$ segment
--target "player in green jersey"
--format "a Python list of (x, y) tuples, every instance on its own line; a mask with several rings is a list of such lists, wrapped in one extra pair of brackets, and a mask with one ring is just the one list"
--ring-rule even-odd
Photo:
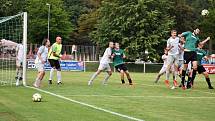
[[(204, 67), (201, 63), (201, 60), (204, 59), (202, 58), (207, 59), (207, 52), (206, 51), (202, 49), (204, 45), (204, 43), (200, 42), (198, 45), (197, 50), (196, 48), (197, 55), (197, 59), (198, 65), (197, 66), (197, 70), (199, 74), (203, 74), (205, 77), (207, 84), (208, 84), (208, 88), (210, 89), (214, 89), (212, 85), (211, 84), (210, 80), (209, 75)], [(193, 84), (194, 82), (194, 80), (191, 80), (190, 84), (189, 82), (187, 86), (188, 87), (190, 88)]]
[[(196, 28), (198, 29), (196, 29), (192, 32), (188, 31), (189, 32), (185, 32), (178, 36), (181, 37), (185, 37), (186, 39), (186, 41), (184, 45), (184, 66), (182, 72), (182, 82), (181, 80), (182, 89), (186, 89), (185, 84), (185, 78), (186, 72), (188, 65), (189, 62), (192, 62), (193, 67), (193, 71), (191, 80), (194, 80), (196, 75), (197, 67), (197, 59), (196, 46), (200, 41), (198, 37), (199, 33), (200, 33), (200, 29)], [(207, 42), (210, 38), (209, 36), (207, 39), (202, 42), (203, 43)]]
[(113, 63), (115, 68), (119, 73), (120, 71), (121, 79), (122, 84), (125, 84), (124, 78), (124, 74), (126, 75), (129, 82), (129, 85), (133, 85), (132, 80), (129, 73), (127, 68), (125, 64), (124, 65), (124, 60), (126, 57), (124, 52), (121, 48), (120, 50), (120, 46), (119, 43), (115, 43), (115, 47), (112, 52)]

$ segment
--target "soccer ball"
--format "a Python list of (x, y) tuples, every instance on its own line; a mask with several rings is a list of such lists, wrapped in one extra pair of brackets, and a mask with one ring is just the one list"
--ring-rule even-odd
[(42, 98), (42, 97), (39, 93), (35, 93), (34, 95), (33, 93), (32, 100), (35, 102), (41, 102)]
[(206, 9), (204, 9), (203, 11), (202, 9), (201, 15), (203, 16), (207, 16), (209, 13), (210, 12)]

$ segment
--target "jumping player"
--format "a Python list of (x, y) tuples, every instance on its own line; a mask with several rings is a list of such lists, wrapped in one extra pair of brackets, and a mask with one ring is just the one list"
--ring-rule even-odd
[(42, 80), (45, 75), (45, 68), (44, 68), (46, 61), (47, 63), (48, 52), (48, 48), (50, 45), (50, 41), (48, 39), (44, 39), (42, 43), (42, 45), (39, 49), (37, 53), (37, 58), (35, 59), (35, 63), (36, 67), (38, 70), (37, 78), (36, 79), (33, 85), (33, 86), (37, 88), (40, 87), (41, 83)]
[(57, 84), (62, 84), (61, 75), (61, 70), (60, 63), (59, 61), (62, 56), (61, 54), (62, 46), (62, 38), (59, 36), (56, 37), (56, 42), (52, 45), (48, 54), (48, 60), (52, 68), (51, 69), (50, 73), (49, 84), (52, 84), (53, 75), (55, 68), (57, 71)]
[(94, 73), (91, 78), (88, 82), (89, 87), (91, 85), (92, 85), (93, 82), (96, 77), (104, 70), (108, 71), (107, 72), (107, 74), (103, 81), (103, 84), (106, 84), (108, 80), (112, 74), (111, 68), (109, 64), (111, 56), (112, 50), (114, 46), (114, 43), (113, 42), (109, 42), (109, 47), (107, 48), (106, 49), (104, 53), (102, 58), (101, 58), (99, 67), (98, 68), (97, 72)]
[[(184, 47), (184, 66), (182, 72), (182, 82), (181, 80), (182, 89), (186, 89), (185, 84), (185, 77), (188, 64), (191, 60), (193, 67), (192, 77), (191, 80), (194, 80), (196, 75), (197, 67), (197, 59), (196, 46), (199, 42), (200, 41), (197, 35), (201, 32), (200, 31), (198, 28), (196, 29), (192, 32), (188, 31), (189, 32), (185, 32), (178, 36), (183, 37), (187, 38), (186, 39), (186, 41)], [(206, 40), (207, 42), (210, 38), (209, 36), (207, 39), (203, 41), (203, 44)]]
[(126, 75), (129, 82), (129, 85), (133, 85), (132, 80), (129, 73), (127, 68), (125, 64), (124, 65), (124, 60), (126, 57), (124, 52), (121, 48), (120, 50), (120, 46), (119, 43), (115, 43), (115, 47), (112, 52), (113, 63), (115, 68), (119, 73), (120, 71), (121, 79), (122, 84), (125, 84), (124, 78), (124, 74)]

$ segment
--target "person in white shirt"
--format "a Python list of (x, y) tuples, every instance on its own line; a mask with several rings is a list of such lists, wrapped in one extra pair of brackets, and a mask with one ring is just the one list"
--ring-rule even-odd
[(101, 58), (99, 66), (97, 72), (94, 73), (91, 78), (88, 82), (89, 87), (91, 84), (92, 86), (92, 84), (94, 80), (103, 70), (107, 71), (108, 74), (106, 76), (103, 81), (103, 84), (106, 84), (107, 82), (107, 81), (112, 74), (112, 72), (111, 68), (109, 64), (112, 52), (113, 46), (114, 48), (114, 44), (113, 42), (109, 42), (109, 47), (107, 48), (106, 49), (104, 53), (102, 58)]
[[(159, 83), (158, 82), (161, 76), (165, 74), (166, 73), (167, 65), (168, 52), (165, 48), (164, 50), (164, 54), (162, 55), (163, 65), (156, 78), (155, 83)], [(172, 72), (174, 70), (174, 66), (172, 66), (171, 69)]]
[(19, 86), (19, 81), (20, 81), (24, 78), (22, 77), (23, 75), (23, 68), (22, 63), (23, 65), (24, 48), (22, 44), (17, 44), (16, 51), (16, 86)]
[(177, 87), (178, 86), (177, 83), (178, 66), (179, 47), (179, 42), (180, 40), (178, 36), (177, 38), (177, 32), (176, 30), (172, 30), (171, 33), (171, 37), (168, 39), (167, 44), (167, 48), (166, 48), (168, 52), (167, 65), (166, 74), (166, 78), (165, 83), (168, 88), (170, 87), (169, 81), (170, 71), (171, 66), (174, 65), (175, 68), (173, 74), (174, 74), (173, 87)]
[(48, 48), (50, 45), (50, 41), (48, 39), (44, 39), (42, 43), (42, 45), (39, 49), (37, 53), (37, 56), (35, 60), (35, 65), (38, 71), (37, 77), (33, 85), (33, 86), (37, 88), (41, 86), (41, 82), (43, 78), (45, 75), (45, 63), (47, 62), (48, 52)]

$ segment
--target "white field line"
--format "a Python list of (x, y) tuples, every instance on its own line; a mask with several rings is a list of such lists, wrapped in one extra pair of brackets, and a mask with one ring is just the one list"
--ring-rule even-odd
[(28, 86), (25, 87), (29, 88), (34, 89), (47, 94), (60, 98), (74, 103), (82, 105), (88, 107), (101, 111), (112, 114), (113, 115), (114, 115), (125, 118), (136, 121), (145, 121), (142, 119), (140, 119), (126, 115), (115, 112), (109, 110), (94, 106), (95, 105), (92, 105), (82, 102), (77, 101), (63, 96), (50, 92), (40, 89)]
[(178, 100), (178, 98), (185, 99), (183, 98), (196, 99), (214, 99), (215, 97), (208, 97), (204, 96), (200, 97), (191, 97), (187, 96), (189, 97), (175, 96), (148, 96), (134, 95), (129, 96), (123, 95), (71, 95), (67, 94), (69, 95), (64, 95), (64, 96), (79, 97), (106, 97), (117, 98), (121, 98), (125, 97), (126, 98), (168, 98), (173, 99), (177, 98)]

